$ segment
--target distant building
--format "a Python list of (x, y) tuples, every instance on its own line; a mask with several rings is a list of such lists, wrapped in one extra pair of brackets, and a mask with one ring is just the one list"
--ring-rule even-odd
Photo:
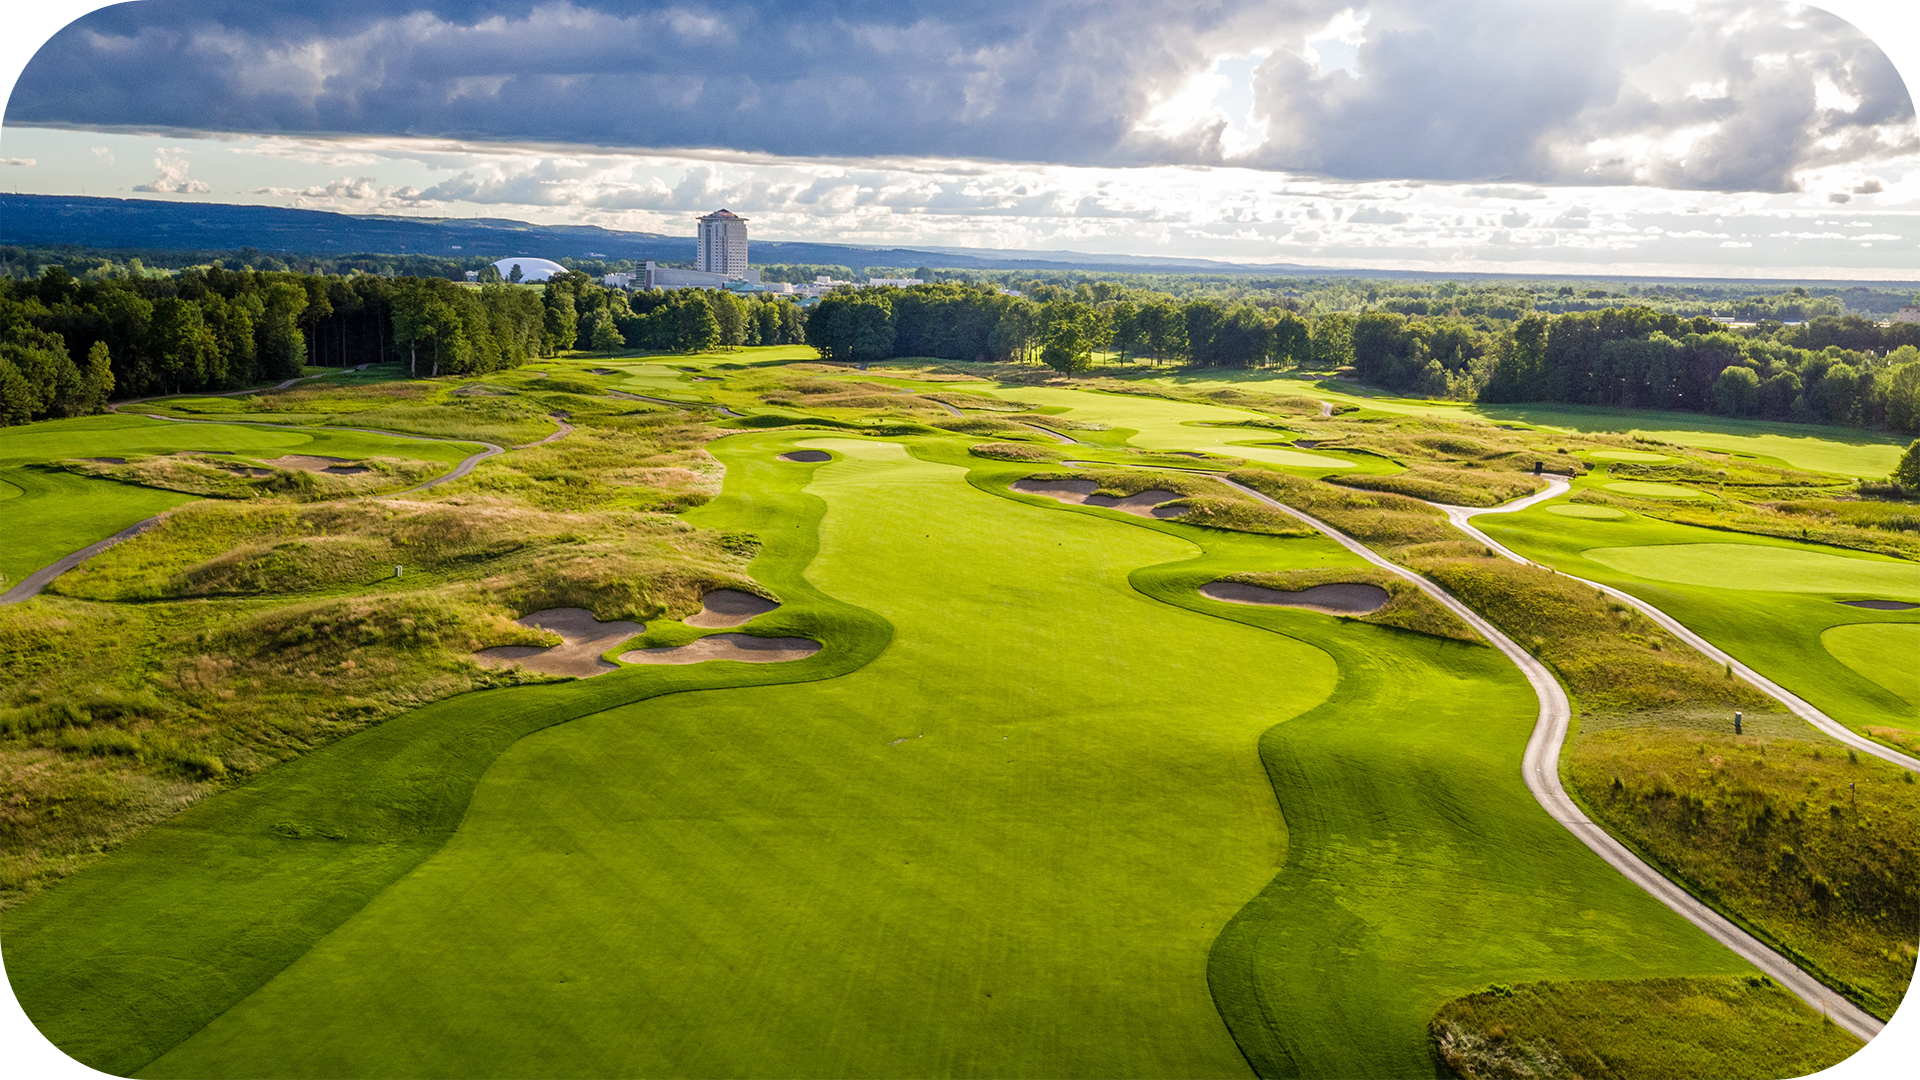
[(465, 280), (469, 282), (477, 282), (479, 278), (479, 271), (473, 270), (468, 270), (464, 272)]
[(617, 273), (609, 273), (603, 276), (603, 285), (612, 288), (630, 288), (636, 278), (636, 274), (629, 272), (619, 272)]
[(645, 289), (666, 289), (689, 288), (715, 289), (726, 288), (732, 283), (744, 283), (757, 291), (761, 286), (760, 270), (748, 269), (732, 275), (674, 268), (660, 267), (648, 260), (638, 278)]
[(724, 208), (698, 219), (696, 271), (735, 278), (744, 276), (749, 266), (746, 220)]
[(870, 277), (866, 287), (910, 287), (924, 284), (923, 279), (913, 278), (892, 278)]
[(1920, 306), (1903, 306), (1896, 315), (1896, 322), (1907, 323), (1920, 322)]
[(493, 265), (499, 272), (503, 281), (514, 281), (513, 268), (517, 265), (521, 274), (519, 281), (524, 282), (543, 282), (553, 275), (567, 273), (566, 268), (550, 260), (523, 256), (498, 260)]

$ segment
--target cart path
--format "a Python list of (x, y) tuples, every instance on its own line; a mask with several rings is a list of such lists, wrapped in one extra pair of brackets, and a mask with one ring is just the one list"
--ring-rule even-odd
[(1020, 421), (1026, 426), (1061, 443), (1068, 444), (1077, 444), (1077, 440), (1063, 433), (1036, 423)]
[[(1554, 570), (1570, 580), (1586, 584), (1623, 603), (1628, 604), (1707, 657), (1730, 668), (1733, 673), (1786, 706), (1788, 710), (1831, 737), (1849, 747), (1914, 772), (1920, 772), (1920, 760), (1866, 738), (1732, 656), (1657, 607), (1621, 589)], [(1470, 519), (1481, 514), (1515, 512), (1566, 493), (1571, 488), (1567, 479), (1549, 475), (1546, 491), (1493, 508), (1475, 508), (1429, 503), (1444, 512), (1452, 524), (1502, 557), (1526, 565), (1541, 565), (1516, 553), (1473, 526)]]
[[(344, 431), (432, 442), (476, 444), (484, 449), (463, 459), (449, 471), (410, 488), (375, 497), (389, 499), (417, 493), (466, 476), (483, 460), (505, 452), (503, 447), (476, 439), (445, 439), (376, 429), (300, 426), (238, 419), (194, 419), (140, 413), (149, 419), (180, 423), (240, 424), (289, 430), (314, 431)], [(105, 550), (150, 528), (172, 512), (168, 511), (148, 518), (35, 571), (0, 596), (0, 606), (15, 604), (36, 596), (56, 578)], [(540, 441), (548, 442), (574, 430), (561, 421), (564, 430)]]
[(134, 537), (161, 521), (170, 511), (164, 512), (142, 520), (108, 537), (85, 547), (33, 572), (0, 596), (0, 607), (15, 604), (37, 595), (53, 580), (81, 563), (127, 539)]
[(554, 420), (558, 426), (558, 430), (553, 433), (538, 440), (524, 444), (517, 444), (511, 449), (525, 449), (547, 444), (554, 442), (572, 433), (576, 428), (568, 422), (564, 414), (550, 414), (550, 418)]
[[(1584, 815), (1562, 786), (1557, 766), (1570, 723), (1571, 707), (1565, 691), (1547, 668), (1477, 613), (1430, 580), (1387, 559), (1327, 523), (1218, 474), (1219, 482), (1305, 523), (1371, 563), (1414, 584), (1477, 630), (1524, 673), (1541, 705), (1523, 760), (1523, 777), (1527, 787), (1548, 814), (1626, 878), (1863, 1041), (1871, 1040), (1885, 1025), (1658, 873)], [(1535, 502), (1551, 494), (1532, 496)]]
[(607, 396), (630, 400), (635, 400), (689, 410), (698, 409), (712, 409), (726, 416), (738, 418), (744, 415), (723, 405), (705, 402), (688, 402), (641, 395), (609, 389)]

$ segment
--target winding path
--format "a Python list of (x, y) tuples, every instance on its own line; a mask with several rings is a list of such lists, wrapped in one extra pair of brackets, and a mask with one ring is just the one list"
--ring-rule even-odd
[[(1862, 736), (1778, 684), (1755, 671), (1657, 607), (1621, 589), (1554, 570), (1570, 580), (1586, 584), (1623, 603), (1628, 604), (1707, 657), (1728, 667), (1733, 673), (1786, 706), (1793, 713), (1844, 745), (1911, 771), (1920, 772), (1920, 761)], [(1549, 474), (1547, 490), (1494, 508), (1473, 508), (1434, 503), (1457, 528), (1502, 557), (1526, 565), (1541, 565), (1516, 553), (1472, 525), (1470, 518), (1482, 514), (1516, 512), (1566, 493), (1571, 487), (1567, 479)]]
[(516, 444), (511, 449), (526, 449), (554, 442), (572, 433), (576, 428), (568, 422), (564, 414), (551, 414), (550, 418), (554, 420), (558, 426), (558, 430), (551, 434), (538, 440), (524, 444)]
[(110, 548), (147, 530), (165, 517), (169, 511), (142, 520), (110, 536), (85, 547), (31, 573), (0, 596), (0, 607), (15, 604), (37, 595), (53, 580), (81, 563)]
[(622, 391), (608, 390), (607, 396), (630, 400), (635, 400), (685, 409), (712, 409), (726, 416), (738, 418), (744, 415), (723, 405), (705, 402), (686, 402), (634, 394)]
[[(1636, 885), (1865, 1042), (1879, 1033), (1884, 1024), (1829, 988), (1653, 869), (1584, 815), (1560, 783), (1558, 764), (1571, 719), (1570, 700), (1548, 668), (1477, 613), (1428, 579), (1373, 552), (1364, 545), (1322, 521), (1237, 482), (1215, 474), (1219, 482), (1303, 522), (1373, 564), (1412, 583), (1469, 624), (1521, 669), (1536, 693), (1541, 708), (1523, 759), (1523, 777), (1530, 791), (1551, 817)], [(1530, 505), (1557, 493), (1551, 490), (1520, 501)]]
[[(505, 452), (502, 446), (474, 439), (444, 439), (376, 429), (299, 426), (247, 420), (182, 418), (153, 414), (140, 414), (149, 419), (179, 423), (242, 424), (287, 430), (344, 431), (423, 441), (479, 444), (482, 450), (465, 458), (449, 471), (408, 489), (377, 496), (383, 500), (417, 493), (466, 476), (483, 460)], [(0, 606), (15, 604), (36, 596), (56, 578), (105, 550), (154, 526), (172, 511), (166, 511), (136, 523), (105, 539), (98, 541), (30, 574), (0, 597)], [(545, 443), (574, 430), (561, 422), (566, 429), (540, 441)]]

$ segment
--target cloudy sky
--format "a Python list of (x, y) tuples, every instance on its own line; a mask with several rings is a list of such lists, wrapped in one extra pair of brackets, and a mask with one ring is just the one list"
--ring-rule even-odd
[(1361, 0), (818, 3), (324, 0), (268, 5), (244, 0), (147, 0), (88, 13), (41, 45), (15, 84), (0, 133), (0, 189), (300, 206), (358, 212), (501, 217), (687, 234), (694, 214), (725, 205), (751, 218), (757, 238), (1179, 255), (1323, 265), (1445, 269), (1920, 278), (1920, 126), (1902, 76), (1876, 42), (1827, 11), (1765, 0)]

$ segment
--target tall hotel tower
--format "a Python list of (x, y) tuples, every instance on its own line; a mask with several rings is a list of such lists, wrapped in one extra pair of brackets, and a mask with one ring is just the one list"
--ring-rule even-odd
[(721, 274), (731, 279), (744, 276), (748, 268), (748, 246), (746, 220), (725, 209), (698, 218), (698, 241), (696, 269), (703, 272)]

